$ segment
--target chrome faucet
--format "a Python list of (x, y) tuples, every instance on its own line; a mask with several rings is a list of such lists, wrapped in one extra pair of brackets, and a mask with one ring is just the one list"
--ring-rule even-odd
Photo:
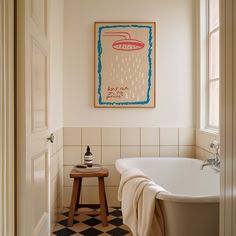
[(214, 156), (209, 158), (205, 160), (201, 166), (201, 170), (206, 166), (210, 166), (215, 169), (215, 170), (220, 171), (220, 153), (219, 155), (220, 143), (218, 141), (214, 140), (210, 145), (210, 147), (214, 149), (215, 151), (215, 152)]

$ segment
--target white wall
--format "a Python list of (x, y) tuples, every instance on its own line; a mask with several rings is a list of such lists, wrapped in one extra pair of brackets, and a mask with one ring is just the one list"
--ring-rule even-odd
[[(143, 126), (174, 127), (190, 127), (194, 126), (194, 80), (193, 76), (194, 70), (193, 66), (194, 50), (193, 40), (194, 36), (194, 0), (121, 0), (117, 1), (111, 0), (65, 0), (64, 5), (64, 79), (63, 87), (64, 97), (64, 127), (71, 127), (75, 126), (86, 127), (99, 127), (110, 126), (114, 127), (129, 126), (143, 127)], [(157, 21), (157, 60), (156, 65), (157, 71), (156, 82), (157, 90), (157, 109), (94, 109), (93, 104), (94, 96), (93, 91), (94, 56), (93, 25), (95, 21)]]
[(52, 132), (62, 127), (63, 127), (63, 39), (64, 9), (64, 0), (51, 0), (50, 3), (50, 122), (50, 128)]

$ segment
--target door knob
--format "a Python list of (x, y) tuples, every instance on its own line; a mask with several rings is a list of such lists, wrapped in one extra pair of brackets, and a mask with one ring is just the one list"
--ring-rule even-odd
[(49, 137), (48, 136), (47, 141), (50, 141), (52, 144), (54, 142), (55, 138), (54, 134), (52, 132)]

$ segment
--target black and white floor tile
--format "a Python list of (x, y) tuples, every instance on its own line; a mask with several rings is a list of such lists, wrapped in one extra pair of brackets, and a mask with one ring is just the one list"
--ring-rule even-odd
[[(123, 223), (121, 210), (118, 208), (109, 208), (108, 224), (107, 228), (102, 226), (102, 222), (100, 216), (92, 216), (84, 213), (80, 214), (76, 214), (74, 218), (74, 223), (72, 227), (66, 227), (67, 222), (68, 214), (69, 209), (65, 209), (62, 213), (58, 218), (58, 221), (53, 231), (53, 236), (106, 236), (132, 236), (127, 226), (126, 227)], [(85, 209), (90, 210), (96, 211), (96, 209)]]

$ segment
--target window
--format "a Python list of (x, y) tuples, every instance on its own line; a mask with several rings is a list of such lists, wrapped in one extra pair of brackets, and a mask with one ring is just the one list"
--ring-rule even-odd
[(218, 130), (219, 126), (219, 83), (220, 77), (219, 68), (220, 64), (219, 59), (219, 40), (220, 36), (219, 13), (219, 0), (202, 0), (201, 12), (200, 16), (201, 26), (201, 64), (201, 99), (204, 101), (201, 101), (201, 128), (208, 129), (213, 129)]
[(208, 13), (209, 11), (208, 18), (208, 73), (208, 88), (209, 92), (208, 97), (208, 126), (214, 128), (218, 128), (219, 126), (219, 0), (209, 0), (208, 3)]

